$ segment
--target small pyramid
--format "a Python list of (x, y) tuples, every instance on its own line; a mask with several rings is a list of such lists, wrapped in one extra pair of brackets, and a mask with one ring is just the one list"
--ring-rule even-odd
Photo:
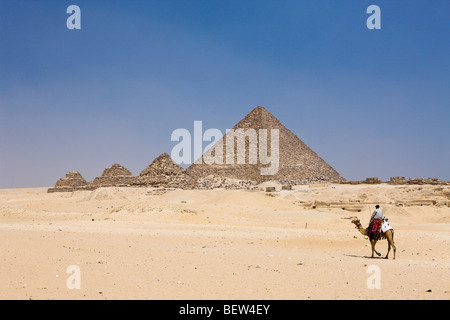
[[(281, 122), (263, 107), (259, 106), (255, 108), (233, 127), (233, 130), (241, 129), (245, 132), (252, 128), (256, 134), (255, 144), (257, 144), (257, 149), (253, 148), (250, 155), (250, 138), (247, 138), (245, 146), (245, 161), (242, 165), (237, 163), (237, 140), (235, 140), (234, 147), (234, 162), (227, 164), (225, 160), (220, 164), (215, 163), (211, 164), (207, 164), (204, 160), (194, 162), (186, 171), (190, 175), (197, 180), (206, 176), (212, 175), (237, 179), (255, 181), (259, 183), (270, 180), (290, 180), (299, 184), (303, 184), (318, 181), (334, 181), (336, 182), (345, 180), (329, 165), (293, 133), (281, 124)], [(272, 129), (278, 129), (279, 136), (278, 141), (278, 170), (273, 174), (263, 174), (261, 169), (269, 167), (268, 163), (262, 164), (260, 157), (260, 139), (261, 129), (267, 129), (267, 139), (262, 141), (267, 141), (267, 155), (270, 155), (271, 145)], [(225, 159), (227, 137), (231, 133), (226, 133), (211, 149), (211, 155), (214, 155), (217, 149), (223, 147), (223, 154)], [(249, 160), (251, 155), (258, 158), (257, 162), (252, 164)]]
[(127, 169), (119, 164), (115, 163), (109, 168), (104, 169), (101, 177), (96, 177), (90, 184), (91, 186), (96, 187), (124, 186), (127, 186), (133, 183), (134, 178), (131, 172)]
[(65, 178), (60, 179), (56, 182), (55, 187), (76, 187), (88, 185), (86, 181), (78, 171), (73, 171), (68, 173), (67, 173)]
[(170, 156), (166, 153), (164, 153), (158, 157), (146, 168), (140, 173), (140, 177), (145, 177), (163, 175), (177, 175), (183, 173), (183, 168), (174, 162)]
[(78, 171), (72, 171), (68, 173), (67, 173), (65, 177), (66, 178), (62, 178), (57, 181), (54, 188), (50, 188), (48, 189), (48, 193), (57, 192), (70, 192), (78, 190), (84, 190), (88, 187), (88, 183), (86, 181)]
[(102, 177), (108, 177), (113, 176), (111, 177), (124, 176), (132, 176), (132, 173), (127, 169), (119, 164), (115, 163), (109, 168), (104, 169), (103, 174), (102, 172)]
[(134, 185), (170, 188), (182, 188), (184, 189), (193, 187), (193, 181), (185, 172), (182, 167), (175, 163), (166, 152), (158, 157), (145, 169), (139, 175), (135, 180)]

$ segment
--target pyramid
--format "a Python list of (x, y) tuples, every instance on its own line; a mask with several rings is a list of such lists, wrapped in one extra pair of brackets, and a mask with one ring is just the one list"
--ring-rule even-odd
[(123, 186), (127, 186), (133, 183), (134, 178), (131, 172), (127, 169), (119, 164), (115, 163), (109, 168), (104, 169), (101, 177), (96, 177), (90, 184), (91, 186), (96, 187)]
[[(230, 132), (226, 133), (211, 149), (204, 154), (202, 158), (187, 168), (186, 172), (196, 180), (210, 175), (245, 180), (260, 182), (275, 180), (291, 181), (295, 184), (304, 184), (319, 181), (341, 182), (345, 180), (329, 165), (294, 134), (280, 123), (281, 122), (263, 107), (259, 106), (254, 109), (235, 125), (231, 131), (245, 133), (252, 129), (256, 136), (252, 141), (255, 148), (250, 148), (250, 138), (245, 138), (245, 161), (238, 162), (238, 138), (229, 139)], [(268, 150), (265, 154), (274, 156), (273, 161), (278, 160), (278, 165), (269, 173), (262, 172), (270, 166), (267, 161), (263, 162), (260, 153), (265, 142)], [(205, 155), (214, 156), (223, 149), (223, 163), (205, 163)], [(234, 150), (234, 158), (227, 162), (226, 157), (231, 153), (227, 151), (227, 141), (234, 141), (234, 145), (230, 145), (230, 150)], [(271, 153), (273, 140), (274, 144), (273, 153)], [(266, 129), (266, 135), (262, 129)], [(276, 148), (276, 142), (278, 142), (278, 148)], [(275, 155), (278, 149), (278, 156)], [(278, 132), (278, 141), (276, 137)]]
[(54, 188), (50, 188), (48, 189), (48, 193), (57, 192), (70, 192), (78, 190), (89, 190), (89, 187), (87, 182), (86, 181), (78, 171), (72, 171), (68, 173), (67, 173), (65, 177), (66, 178), (62, 178), (57, 181)]
[(168, 154), (164, 153), (158, 157), (146, 168), (145, 168), (135, 180), (133, 184), (137, 186), (161, 187), (168, 188), (177, 188), (190, 189), (193, 185), (193, 181), (178, 164), (176, 164)]

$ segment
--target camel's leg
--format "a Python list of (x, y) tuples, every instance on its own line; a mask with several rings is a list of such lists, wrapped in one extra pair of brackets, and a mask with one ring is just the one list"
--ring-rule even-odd
[(377, 241), (376, 239), (372, 239), (371, 241), (372, 249), (372, 258), (374, 257), (373, 255), (374, 251), (378, 256), (382, 256), (381, 255), (378, 251), (377, 252), (375, 248)]
[(371, 258), (374, 258), (374, 250), (375, 252), (374, 245), (374, 240), (370, 240), (372, 253)]
[(390, 234), (390, 239), (388, 239), (389, 242), (393, 249), (394, 256), (393, 258), (395, 261), (396, 255), (396, 249), (394, 241), (394, 233), (392, 230)]
[(391, 249), (391, 243), (388, 237), (387, 239), (388, 244), (388, 248), (387, 255), (386, 253), (385, 259), (388, 259), (388, 256)]
[(392, 244), (393, 250), (393, 255), (394, 253), (393, 260), (397, 259), (396, 258), (396, 248), (394, 244)]
[(395, 260), (396, 248), (394, 242), (393, 236), (393, 232), (387, 232), (386, 235), (387, 240), (388, 244), (388, 252), (385, 258), (388, 259), (388, 257), (391, 247), (391, 245), (394, 253), (394, 255), (393, 259)]
[(375, 246), (377, 241), (375, 239), (371, 239), (370, 241), (372, 250), (372, 254), (371, 258), (374, 258), (374, 254), (375, 252), (378, 256), (382, 255), (380, 253), (376, 251)]

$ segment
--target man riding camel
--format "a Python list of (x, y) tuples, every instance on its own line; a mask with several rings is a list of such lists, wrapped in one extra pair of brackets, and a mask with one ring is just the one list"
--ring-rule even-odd
[(368, 232), (369, 238), (373, 238), (372, 237), (380, 234), (381, 232), (381, 227), (383, 219), (383, 213), (379, 205), (376, 205), (375, 209), (370, 219), (369, 227), (368, 228)]

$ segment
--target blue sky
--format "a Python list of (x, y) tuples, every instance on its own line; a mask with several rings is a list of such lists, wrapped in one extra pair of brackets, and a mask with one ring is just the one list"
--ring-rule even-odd
[[(225, 132), (258, 105), (262, 105), (347, 179), (354, 180), (376, 177), (387, 180), (390, 176), (429, 177), (450, 180), (450, 26), (448, 18), (450, 2), (446, 0), (420, 1), (353, 0), (289, 1), (206, 0), (152, 1), (45, 1), (1, 0), (0, 5), (0, 188), (51, 186), (68, 171), (78, 170), (88, 181), (100, 175), (105, 168), (119, 162), (137, 175), (161, 153), (170, 151), (176, 143), (169, 140), (172, 132), (179, 127), (193, 130), (193, 120), (202, 120), (204, 129), (217, 128)], [(81, 30), (68, 30), (66, 8), (72, 3), (81, 7)], [(381, 30), (368, 30), (366, 8), (373, 3), (381, 8)]]

